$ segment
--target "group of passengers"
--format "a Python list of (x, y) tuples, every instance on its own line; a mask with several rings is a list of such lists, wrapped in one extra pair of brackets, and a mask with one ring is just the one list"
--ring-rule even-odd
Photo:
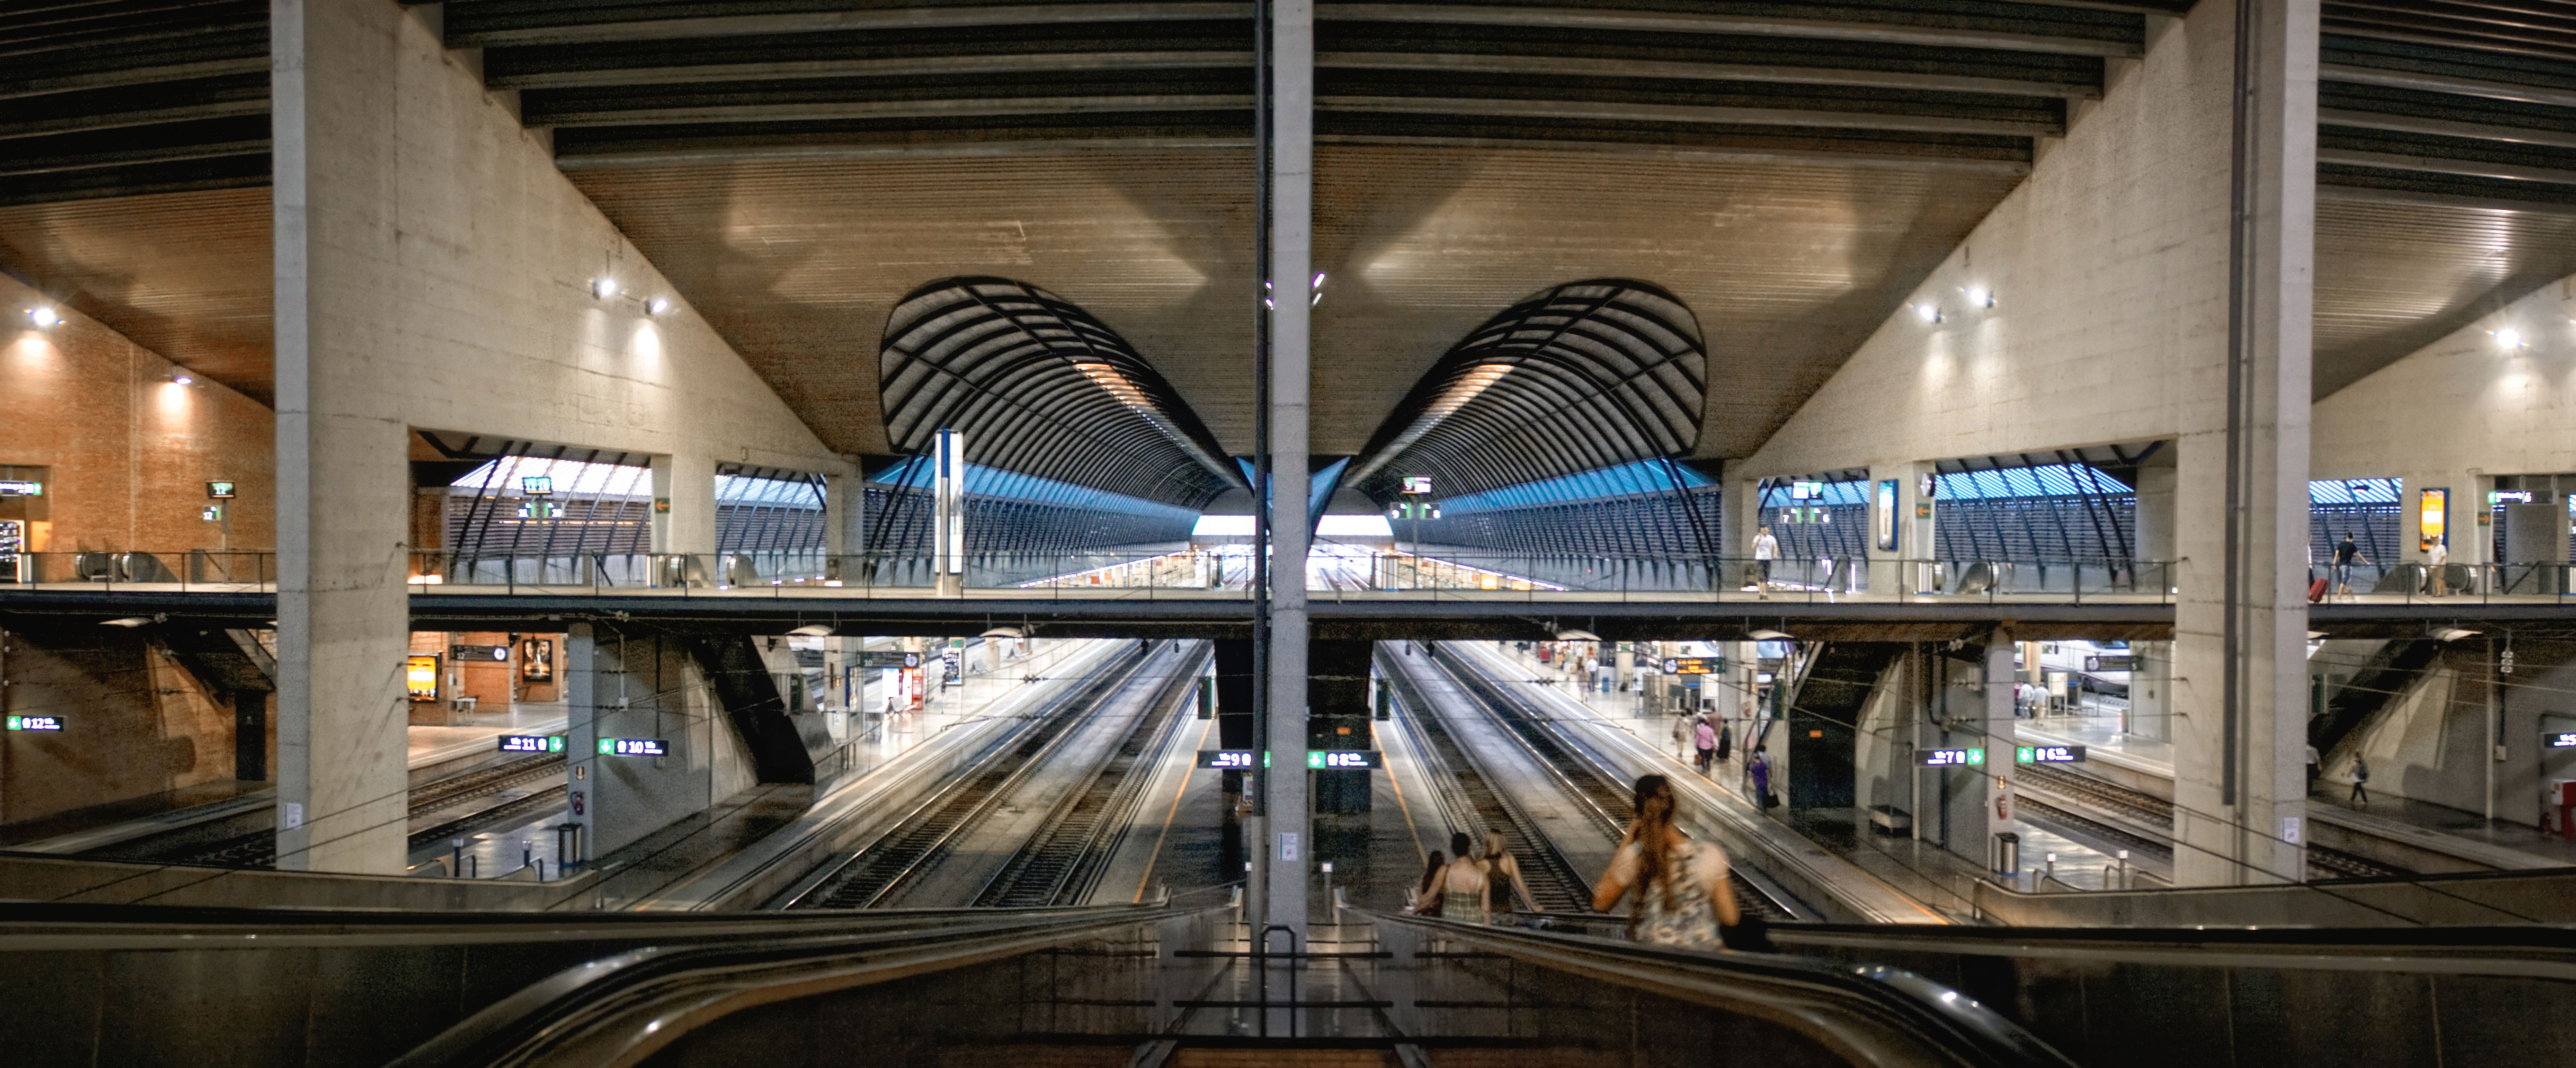
[[(1721, 931), (1745, 923), (1730, 885), (1728, 856), (1714, 844), (1693, 839), (1676, 827), (1678, 799), (1665, 776), (1648, 774), (1637, 779), (1634, 796), (1635, 815), (1592, 895), (1592, 910), (1606, 913), (1633, 896), (1627, 931), (1631, 940), (1684, 948), (1717, 949), (1724, 942)], [(1468, 833), (1453, 833), (1448, 855), (1433, 851), (1408, 911), (1470, 923), (1511, 924), (1536, 907), (1528, 901), (1518, 867), (1500, 831), (1487, 831), (1480, 854)]]

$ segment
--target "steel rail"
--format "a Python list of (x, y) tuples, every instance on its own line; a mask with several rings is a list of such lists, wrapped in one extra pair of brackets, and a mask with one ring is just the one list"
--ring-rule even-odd
[[(1591, 813), (1614, 841), (1625, 838), (1629, 795), (1633, 789), (1587, 746), (1546, 726), (1549, 721), (1507, 688), (1497, 686), (1480, 669), (1434, 646), (1432, 661), (1460, 681), (1461, 688), (1477, 696), (1489, 716), (1540, 765), (1547, 768), (1563, 793)], [(1754, 881), (1752, 869), (1736, 865), (1744, 874), (1729, 881), (1741, 906), (1755, 910), (1771, 918), (1797, 918), (1802, 914), (1771, 889)], [(1584, 773), (1585, 781), (1578, 783), (1566, 769), (1568, 764)], [(1501, 710), (1506, 704), (1514, 710), (1508, 715)]]
[(1168, 751), (1175, 732), (1169, 729), (1182, 697), (1213, 657), (1212, 647), (1202, 642), (1180, 656), (1180, 668), (1162, 680), (1147, 697), (1127, 735), (1084, 775), (1081, 785), (1061, 798), (1042, 824), (972, 899), (978, 907), (1030, 907), (1080, 903), (1067, 898), (1081, 896), (1095, 882), (1114, 838), (1122, 834), (1147, 775), (1137, 770), (1153, 768)]
[(1050, 757), (1081, 732), (1073, 727), (1133, 679), (1161, 651), (1140, 646), (1140, 652), (1103, 668), (1094, 678), (1035, 717), (1035, 736), (1025, 733), (915, 808), (885, 834), (835, 866), (831, 873), (785, 903), (784, 908), (868, 908), (881, 906), (903, 892), (947, 854), (952, 844), (979, 824), (1042, 768)]

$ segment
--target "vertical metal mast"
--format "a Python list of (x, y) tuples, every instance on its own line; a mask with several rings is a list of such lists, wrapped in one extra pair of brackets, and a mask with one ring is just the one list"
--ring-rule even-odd
[[(1266, 753), (1269, 730), (1269, 647), (1270, 643), (1269, 560), (1272, 486), (1270, 349), (1274, 283), (1271, 277), (1272, 154), (1273, 146), (1271, 66), (1271, 0), (1254, 0), (1255, 96), (1255, 301), (1256, 329), (1253, 368), (1256, 387), (1253, 497), (1254, 530), (1250, 587), (1254, 601), (1253, 642), (1253, 750)], [(1243, 824), (1242, 839), (1251, 866), (1245, 893), (1247, 919), (1256, 935), (1266, 921), (1269, 880), (1266, 843), (1269, 770), (1257, 762), (1252, 774), (1252, 817)]]

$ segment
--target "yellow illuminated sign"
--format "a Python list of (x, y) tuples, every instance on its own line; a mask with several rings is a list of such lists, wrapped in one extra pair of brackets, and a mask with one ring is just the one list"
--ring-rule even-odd
[(432, 655), (413, 655), (406, 658), (405, 674), (407, 690), (410, 699), (417, 701), (435, 701), (439, 699), (440, 656)]
[(2421, 548), (2429, 550), (2431, 546), (2445, 537), (2447, 512), (2447, 488), (2426, 488), (2420, 491), (2419, 524)]

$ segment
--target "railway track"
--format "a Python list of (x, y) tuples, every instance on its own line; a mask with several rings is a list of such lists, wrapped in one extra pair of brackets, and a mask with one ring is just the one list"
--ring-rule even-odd
[[(494, 797), (528, 783), (563, 776), (565, 758), (561, 753), (531, 756), (437, 780), (409, 792), (406, 817), (418, 819), (483, 798)], [(553, 786), (471, 811), (407, 836), (407, 850), (416, 850), (513, 819), (525, 817), (565, 803), (568, 788), (559, 781)], [(239, 868), (270, 868), (276, 864), (275, 831), (263, 830), (160, 858), (161, 862)]]
[[(2172, 827), (2174, 803), (2146, 793), (2060, 769), (2034, 765), (2017, 772), (2027, 782), (2034, 783), (2064, 799), (2168, 829)], [(2170, 864), (2176, 851), (2169, 836), (2160, 840), (2098, 818), (2075, 807), (2038, 800), (2025, 795), (2016, 799), (2025, 817), (2053, 823)], [(2326, 847), (2310, 844), (2306, 850), (2310, 879), (2363, 878), (2409, 875), (2414, 873)]]
[(1424, 769), (1427, 777), (1444, 796), (1453, 811), (1469, 814), (1478, 826), (1467, 829), (1471, 835), (1488, 830), (1501, 831), (1512, 854), (1523, 859), (1519, 889), (1527, 906), (1538, 911), (1585, 913), (1591, 911), (1589, 885), (1582, 875), (1518, 804), (1492, 785), (1481, 767), (1442, 722), (1414, 679), (1381, 649), (1378, 654), (1382, 676), (1395, 689), (1396, 699), (1410, 714), (1398, 719), (1430, 766)]
[(1169, 728), (1213, 654), (1212, 647), (1201, 641), (1181, 651), (1178, 668), (1165, 678), (1116, 750), (1051, 812), (1042, 830), (1025, 844), (975, 898), (976, 906), (1023, 907), (1081, 903), (1090, 893), (1141, 800), (1147, 779), (1178, 733)]
[(800, 891), (790, 895), (784, 909), (881, 907), (895, 900), (979, 823), (1049, 763), (1049, 758), (1075, 736), (1088, 711), (1130, 684), (1171, 646), (1144, 646), (1105, 666), (1084, 684), (1054, 701), (1014, 742), (917, 806), (884, 835)]
[[(1623, 838), (1633, 805), (1633, 787), (1594, 756), (1568, 743), (1512, 690), (1493, 681), (1479, 669), (1437, 643), (1431, 646), (1431, 660), (1475, 698), (1487, 717), (1501, 726), (1532, 758), (1552, 772), (1552, 780), (1579, 803), (1613, 841)], [(1729, 881), (1741, 909), (1773, 919), (1795, 919), (1795, 911), (1741, 875)]]

